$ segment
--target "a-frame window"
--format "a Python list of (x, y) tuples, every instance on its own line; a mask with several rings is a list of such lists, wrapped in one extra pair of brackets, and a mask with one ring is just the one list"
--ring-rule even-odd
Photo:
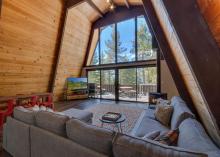
[(144, 16), (143, 16), (138, 16), (134, 18), (103, 27), (99, 28), (99, 38), (95, 49), (93, 55), (90, 65), (116, 64), (119, 63), (132, 62), (148, 60), (156, 60), (156, 52), (157, 48), (154, 44), (154, 38), (148, 26)]
[(90, 49), (91, 56), (87, 62), (87, 70), (88, 82), (93, 88), (94, 86), (94, 91), (91, 97), (107, 99), (120, 100), (133, 101), (148, 102), (149, 92), (157, 92), (160, 86), (158, 86), (159, 82), (158, 75), (159, 72), (157, 64), (157, 60), (158, 48), (153, 35), (147, 24), (145, 17), (140, 14), (141, 16), (138, 15), (126, 20), (117, 22), (109, 25), (96, 28), (98, 30), (92, 41), (94, 42), (91, 47), (95, 50)]

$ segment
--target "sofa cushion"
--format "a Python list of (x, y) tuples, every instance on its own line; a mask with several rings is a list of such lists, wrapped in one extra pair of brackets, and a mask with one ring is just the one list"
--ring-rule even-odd
[(118, 134), (113, 143), (113, 151), (114, 157), (163, 157), (206, 157), (208, 156), (204, 154), (191, 151), (176, 147), (167, 146), (151, 140), (145, 139), (147, 140), (143, 140), (130, 136), (126, 135)]
[(141, 137), (141, 138), (147, 134), (156, 130), (161, 131), (161, 133), (165, 132), (169, 130), (169, 128), (163, 125), (159, 122), (150, 116), (149, 117), (148, 112), (143, 112), (140, 117), (136, 123), (135, 127), (134, 128), (131, 133), (131, 135), (139, 137)]
[(155, 118), (161, 123), (166, 126), (169, 126), (171, 118), (173, 111), (173, 106), (169, 105), (164, 105), (160, 104), (156, 106), (155, 114)]
[(33, 111), (25, 108), (21, 106), (17, 106), (19, 107), (15, 107), (13, 113), (13, 115), (15, 119), (31, 125), (34, 125), (35, 123), (35, 116), (36, 112)]
[(171, 104), (174, 108), (173, 113), (171, 120), (171, 129), (175, 129), (178, 128), (182, 121), (188, 118), (194, 118), (195, 116), (189, 109), (186, 104), (180, 97), (176, 96), (171, 99)]
[(67, 130), (67, 134), (68, 138), (77, 143), (81, 145), (96, 151), (103, 154), (107, 155), (111, 155), (112, 153), (112, 140), (114, 136), (115, 133), (112, 131), (106, 129), (91, 125), (76, 119), (72, 119), (68, 121), (66, 125)]
[[(61, 136), (57, 136), (57, 135), (43, 129), (37, 127), (31, 126), (30, 129), (31, 155), (28, 157), (108, 157), (104, 155), (93, 150), (87, 148), (68, 139)], [(22, 157), (24, 156), (19, 156)]]
[(70, 120), (69, 119), (69, 117), (65, 116), (50, 112), (44, 111), (40, 111), (36, 114), (35, 119), (36, 117), (36, 126), (40, 127), (41, 128), (52, 132), (61, 136), (66, 136), (66, 121)]
[(156, 104), (159, 105), (159, 104), (164, 105), (170, 105), (171, 102), (169, 100), (161, 99), (163, 98), (159, 98), (156, 100)]
[(5, 135), (6, 133), (6, 139), (3, 140), (6, 140), (6, 148), (7, 152), (11, 154), (14, 157), (30, 157), (30, 125), (27, 124), (16, 119), (11, 117), (7, 117), (6, 126), (7, 124), (7, 132), (4, 132)]
[(213, 143), (209, 137), (206, 133), (204, 129), (200, 123), (194, 119), (189, 118), (189, 119), (184, 120), (179, 127), (179, 133), (178, 146), (186, 149), (190, 149), (195, 151), (204, 152), (215, 151), (219, 151), (219, 150)]
[(68, 117), (77, 119), (81, 120), (85, 122), (91, 122), (93, 115), (93, 114), (94, 113), (83, 110), (75, 109), (71, 108), (71, 109), (66, 110), (61, 113), (63, 113), (68, 116)]

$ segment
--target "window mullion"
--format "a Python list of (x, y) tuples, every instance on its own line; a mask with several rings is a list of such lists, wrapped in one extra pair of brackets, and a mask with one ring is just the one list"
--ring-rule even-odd
[(117, 55), (118, 57), (117, 52), (118, 54), (117, 48), (118, 50), (117, 44), (118, 40), (117, 37), (118, 39), (117, 28), (117, 23), (115, 23), (115, 63), (118, 63)]
[(99, 49), (98, 47), (99, 51), (98, 49), (99, 53), (98, 51), (99, 55), (99, 65), (101, 65), (101, 48), (100, 35), (100, 27), (98, 30), (98, 45)]
[(138, 55), (136, 54), (138, 54), (137, 50), (138, 52), (137, 45), (137, 17), (135, 17), (135, 61), (139, 60), (138, 59)]

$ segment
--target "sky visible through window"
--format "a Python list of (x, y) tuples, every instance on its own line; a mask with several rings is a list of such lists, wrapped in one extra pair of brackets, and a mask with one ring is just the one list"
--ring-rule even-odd
[[(128, 62), (135, 61), (136, 57), (135, 48), (135, 18), (133, 18), (128, 20), (117, 23), (117, 60), (118, 63), (123, 62)], [(137, 60), (143, 60), (156, 59), (156, 54), (153, 49), (152, 46), (152, 36), (149, 29), (144, 17), (145, 16), (138, 16), (137, 19)], [(100, 48), (101, 52), (100, 55), (101, 62), (100, 64), (107, 64), (114, 63), (116, 62), (115, 55), (115, 42), (116, 38), (115, 33), (115, 26), (116, 24), (113, 24), (108, 26), (100, 28)], [(93, 58), (92, 65), (96, 65), (99, 64), (99, 47), (98, 43)]]

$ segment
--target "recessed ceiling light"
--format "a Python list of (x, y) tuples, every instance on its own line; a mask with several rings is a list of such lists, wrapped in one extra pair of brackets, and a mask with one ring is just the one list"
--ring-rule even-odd
[(110, 7), (111, 10), (114, 10), (115, 9), (115, 5), (113, 4), (111, 4)]
[(111, 0), (105, 0), (108, 2), (106, 3), (111, 3)]

